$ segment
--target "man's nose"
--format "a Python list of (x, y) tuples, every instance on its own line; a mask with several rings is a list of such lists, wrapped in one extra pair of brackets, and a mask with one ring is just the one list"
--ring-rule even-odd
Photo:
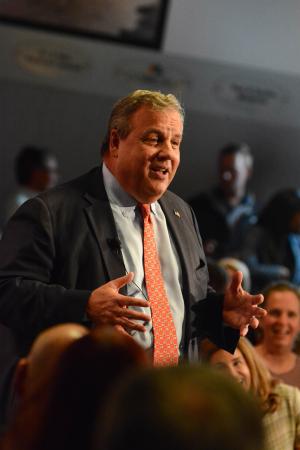
[(160, 148), (159, 155), (162, 158), (172, 158), (172, 155), (176, 154), (175, 153), (174, 149), (173, 149), (171, 141), (165, 140), (162, 144)]

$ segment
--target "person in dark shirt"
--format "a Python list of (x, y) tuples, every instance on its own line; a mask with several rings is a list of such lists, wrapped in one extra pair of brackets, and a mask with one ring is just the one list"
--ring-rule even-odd
[(288, 188), (276, 192), (267, 203), (260, 213), (256, 226), (252, 227), (248, 232), (244, 242), (241, 258), (246, 262), (250, 270), (253, 283), (253, 290), (258, 291), (265, 287), (270, 282), (281, 280), (287, 280), (293, 283), (297, 286), (300, 286), (300, 193), (298, 189)]
[(34, 146), (26, 146), (21, 149), (16, 158), (14, 165), (16, 181), (18, 185), (18, 189), (8, 200), (5, 209), (5, 223), (23, 203), (29, 199), (46, 190), (53, 187), (57, 184), (59, 177), (59, 173), (58, 162), (54, 154), (46, 149)]
[(244, 143), (230, 143), (220, 150), (218, 162), (219, 170), (219, 180), (218, 185), (208, 192), (203, 192), (190, 200), (189, 202), (195, 212), (201, 234), (203, 241), (206, 254), (214, 258), (220, 258), (226, 256), (238, 256), (242, 240), (249, 226), (256, 222), (255, 203), (254, 195), (249, 193), (247, 189), (247, 183), (252, 173), (253, 163), (253, 157), (249, 146)]

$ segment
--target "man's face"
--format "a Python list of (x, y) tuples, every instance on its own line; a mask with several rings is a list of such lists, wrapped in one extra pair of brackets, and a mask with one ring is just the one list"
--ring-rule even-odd
[(246, 186), (249, 176), (249, 170), (246, 159), (244, 155), (240, 153), (224, 155), (220, 160), (219, 171), (219, 176), (220, 184), (221, 188), (226, 196), (234, 195), (242, 190), (245, 190)]
[(249, 390), (251, 385), (251, 375), (247, 363), (239, 349), (236, 349), (233, 355), (224, 350), (221, 349), (212, 354), (210, 360), (210, 364), (229, 374), (231, 376), (237, 380), (245, 390)]
[(139, 202), (144, 203), (150, 203), (159, 199), (167, 189), (175, 174), (180, 161), (180, 144), (182, 139), (183, 125), (180, 114), (174, 108), (166, 108), (160, 111), (154, 110), (147, 106), (143, 106), (133, 114), (130, 120), (131, 131), (125, 139), (120, 139), (116, 130), (112, 130), (110, 138), (110, 149), (108, 154), (105, 159), (109, 164), (110, 169), (121, 185), (125, 190), (128, 193)]
[(267, 298), (265, 308), (267, 310), (268, 314), (262, 319), (261, 324), (263, 331), (263, 343), (270, 351), (284, 348), (291, 352), (295, 338), (300, 330), (300, 307), (299, 300), (295, 293), (287, 290), (287, 291), (272, 291)]

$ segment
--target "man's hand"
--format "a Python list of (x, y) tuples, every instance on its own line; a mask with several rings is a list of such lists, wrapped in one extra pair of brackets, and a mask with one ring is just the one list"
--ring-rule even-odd
[(223, 310), (223, 320), (227, 325), (240, 330), (240, 335), (244, 336), (247, 334), (249, 326), (256, 328), (259, 323), (259, 319), (266, 315), (266, 311), (263, 309), (257, 306), (263, 302), (263, 296), (260, 294), (256, 295), (252, 295), (243, 290), (241, 283), (242, 283), (243, 276), (242, 272), (236, 272), (233, 276), (232, 281), (229, 287), (226, 291), (225, 294)]
[(121, 330), (121, 328), (129, 330), (146, 331), (145, 327), (141, 324), (140, 324), (135, 321), (140, 321), (145, 322), (151, 320), (150, 316), (137, 311), (126, 308), (129, 306), (134, 306), (149, 307), (149, 303), (147, 300), (134, 298), (120, 294), (119, 293), (119, 289), (132, 281), (134, 274), (131, 272), (124, 276), (113, 280), (95, 289), (91, 294), (88, 301), (86, 312), (90, 320), (97, 325), (103, 325), (103, 324), (115, 326), (117, 329)]

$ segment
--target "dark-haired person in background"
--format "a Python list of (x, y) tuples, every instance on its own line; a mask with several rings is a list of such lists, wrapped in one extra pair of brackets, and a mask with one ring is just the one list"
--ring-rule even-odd
[(255, 203), (255, 197), (247, 191), (247, 183), (252, 173), (253, 163), (253, 157), (249, 146), (245, 143), (230, 143), (220, 150), (218, 157), (218, 168), (219, 178), (218, 185), (208, 192), (203, 192), (193, 198), (189, 202), (196, 215), (206, 254), (214, 258), (219, 258), (227, 256), (238, 256), (241, 242), (245, 233), (249, 226), (256, 222)]
[(300, 287), (300, 191), (297, 189), (290, 188), (279, 191), (272, 196), (261, 212), (256, 226), (252, 227), (247, 234), (243, 247), (243, 251), (240, 256), (247, 264), (250, 269), (254, 292), (264, 288), (270, 282), (278, 280), (287, 280)]
[[(29, 199), (41, 192), (56, 185), (58, 180), (58, 162), (54, 155), (47, 150), (38, 146), (24, 146), (17, 155), (14, 162), (14, 171), (18, 189), (9, 196), (4, 207), (4, 225), (20, 206)], [(9, 390), (6, 384), (7, 380), (11, 377), (17, 359), (14, 338), (9, 328), (4, 326), (0, 321), (0, 339), (2, 344), (0, 351), (0, 393), (9, 396)], [(1, 397), (0, 402), (3, 404), (7, 402)], [(0, 429), (2, 422), (0, 406)]]
[[(14, 163), (15, 178), (18, 185), (18, 190), (13, 193), (8, 197), (6, 205), (4, 207), (4, 226), (7, 221), (22, 204), (30, 198), (47, 189), (52, 187), (57, 183), (58, 177), (58, 164), (54, 155), (45, 149), (33, 146), (25, 146), (20, 151), (16, 157)], [(5, 398), (0, 398), (0, 429), (3, 421), (1, 414), (10, 394), (7, 383), (12, 376), (17, 359), (14, 337), (10, 329), (2, 324), (0, 319), (0, 339), (1, 343), (0, 352), (0, 397), (2, 392)]]
[(15, 177), (19, 187), (18, 191), (11, 198), (6, 206), (5, 219), (8, 220), (12, 215), (25, 201), (42, 192), (56, 185), (58, 180), (58, 162), (54, 155), (45, 149), (33, 146), (27, 146), (22, 148), (16, 158), (14, 167), (15, 171)]

